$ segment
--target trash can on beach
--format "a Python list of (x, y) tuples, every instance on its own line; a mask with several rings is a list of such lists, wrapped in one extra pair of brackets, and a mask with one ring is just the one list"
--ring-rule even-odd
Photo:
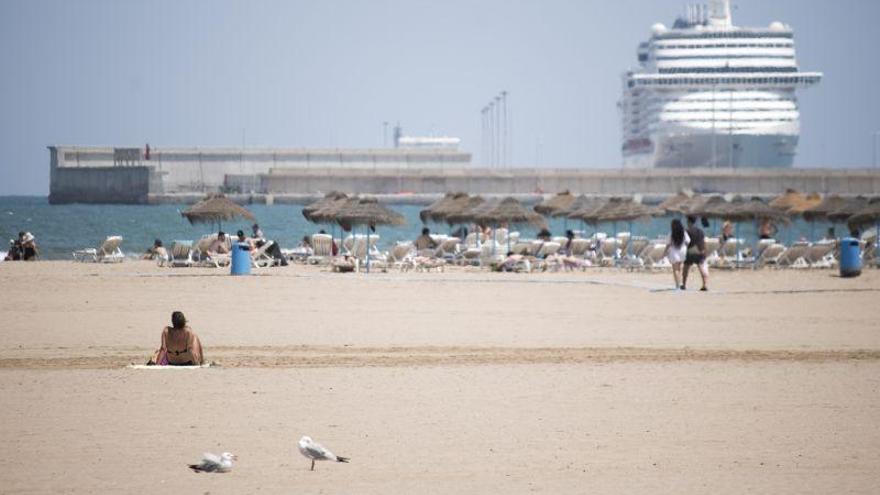
[(847, 237), (840, 240), (840, 260), (839, 264), (841, 277), (854, 277), (859, 276), (861, 272), (860, 243), (858, 239)]
[(249, 250), (249, 245), (246, 243), (232, 243), (231, 264), (231, 275), (249, 275), (251, 270), (251, 256)]

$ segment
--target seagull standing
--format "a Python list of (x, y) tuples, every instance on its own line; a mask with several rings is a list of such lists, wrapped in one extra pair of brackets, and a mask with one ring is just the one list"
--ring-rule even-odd
[(309, 436), (303, 436), (298, 443), (298, 448), (301, 454), (305, 457), (311, 459), (311, 470), (314, 471), (315, 461), (331, 461), (347, 463), (349, 462), (349, 458), (337, 456), (321, 445), (315, 442)]
[(211, 472), (222, 473), (229, 472), (232, 468), (233, 460), (237, 460), (237, 456), (228, 452), (223, 452), (220, 456), (210, 453), (204, 453), (202, 461), (198, 464), (192, 464), (187, 467), (198, 473), (203, 472)]

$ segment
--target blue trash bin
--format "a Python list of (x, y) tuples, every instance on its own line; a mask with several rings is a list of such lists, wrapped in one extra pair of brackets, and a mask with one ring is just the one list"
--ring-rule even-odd
[(249, 245), (246, 243), (233, 243), (232, 247), (231, 266), (231, 275), (249, 275), (251, 271), (251, 256), (249, 250)]
[(858, 239), (847, 237), (840, 240), (840, 277), (855, 277), (860, 275), (861, 271), (860, 244)]

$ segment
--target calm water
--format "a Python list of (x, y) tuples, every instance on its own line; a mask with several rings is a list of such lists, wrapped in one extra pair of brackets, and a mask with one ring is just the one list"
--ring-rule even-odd
[[(121, 235), (124, 239), (122, 247), (126, 254), (137, 254), (149, 247), (155, 238), (161, 238), (168, 246), (174, 239), (195, 240), (213, 230), (210, 225), (191, 225), (179, 213), (187, 205), (49, 205), (46, 197), (0, 197), (0, 235), (4, 240), (0, 250), (5, 251), (8, 246), (8, 240), (16, 237), (19, 231), (31, 231), (36, 237), (43, 259), (71, 259), (73, 250), (96, 246), (107, 235)], [(308, 223), (301, 214), (302, 205), (256, 205), (247, 206), (257, 218), (266, 236), (280, 242), (282, 247), (294, 247), (302, 237), (323, 228), (330, 231), (330, 226), (318, 226)], [(380, 245), (386, 247), (396, 241), (416, 238), (422, 226), (417, 213), (424, 206), (410, 205), (392, 205), (393, 209), (405, 215), (408, 224), (400, 227), (380, 227), (376, 230), (381, 237)], [(654, 237), (668, 233), (669, 218), (659, 218), (646, 222), (638, 222), (631, 226), (634, 234)], [(778, 238), (786, 242), (811, 235), (811, 225), (799, 220), (789, 227), (782, 227)], [(549, 225), (554, 235), (562, 235), (565, 228), (582, 229), (580, 222), (555, 219)], [(755, 237), (755, 225), (746, 223), (739, 225), (738, 235), (752, 241)], [(250, 234), (250, 222), (223, 223), (223, 231), (232, 232), (241, 229)], [(609, 232), (630, 230), (630, 224), (599, 225), (599, 230)], [(829, 225), (820, 222), (812, 226), (813, 237), (821, 236)], [(447, 233), (452, 229), (445, 225), (429, 225), (434, 232)], [(534, 228), (519, 228), (524, 237), (535, 237)], [(716, 234), (721, 225), (715, 222), (709, 231)], [(590, 226), (585, 226), (586, 233), (592, 233), (594, 229)], [(838, 232), (843, 233), (844, 225), (838, 225)]]

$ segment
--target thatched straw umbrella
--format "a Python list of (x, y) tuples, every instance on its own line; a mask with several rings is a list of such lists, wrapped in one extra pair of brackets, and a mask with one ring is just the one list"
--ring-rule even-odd
[(348, 201), (349, 197), (344, 193), (334, 191), (327, 194), (322, 198), (304, 207), (302, 211), (303, 216), (310, 222), (318, 224), (329, 224), (331, 227), (331, 239), (335, 233), (335, 222), (337, 213), (342, 206)]
[(544, 200), (533, 207), (534, 211), (542, 215), (549, 216), (560, 210), (568, 208), (576, 199), (568, 190), (564, 190), (556, 195)]
[(366, 254), (366, 269), (369, 274), (370, 258), (369, 240), (370, 234), (370, 228), (379, 225), (405, 225), (405, 217), (381, 204), (374, 198), (349, 198), (336, 212), (335, 221), (348, 230), (357, 225), (362, 225), (367, 227), (366, 241), (367, 245)]
[(667, 214), (686, 214), (689, 210), (702, 203), (705, 199), (705, 198), (688, 190), (684, 190), (673, 196), (668, 198), (659, 204), (658, 208)]
[[(506, 197), (490, 208), (482, 208), (474, 213), (474, 217), (477, 222), (490, 223), (497, 226), (498, 223), (517, 224), (530, 224), (539, 227), (545, 227), (546, 223), (541, 215), (537, 213), (529, 211), (517, 200), (511, 197)], [(507, 236), (508, 252), (510, 251), (510, 235)]]
[(476, 215), (480, 213), (480, 209), (490, 207), (496, 205), (495, 201), (489, 201), (480, 196), (471, 196), (458, 199), (451, 205), (448, 210), (443, 213), (447, 223), (452, 224), (476, 223)]
[[(624, 199), (623, 201), (615, 202), (611, 202), (597, 214), (597, 218), (598, 222), (612, 222), (614, 225), (615, 237), (617, 234), (616, 222), (628, 222), (630, 235), (632, 236), (634, 221), (664, 214), (664, 211), (656, 207), (651, 207), (635, 201), (631, 199)], [(627, 257), (630, 253), (631, 242), (627, 242)]]
[(792, 208), (801, 204), (805, 201), (806, 197), (804, 194), (794, 189), (786, 189), (785, 193), (775, 198), (768, 203), (769, 206), (780, 211), (787, 211)]
[(875, 198), (866, 206), (851, 216), (847, 221), (849, 228), (858, 229), (868, 225), (873, 225), (880, 222), (880, 198)]
[(419, 214), (420, 218), (423, 223), (427, 223), (430, 221), (438, 222), (443, 220), (442, 211), (454, 202), (456, 198), (463, 197), (467, 197), (467, 194), (462, 192), (455, 193), (451, 192), (447, 192), (444, 196), (420, 211)]
[(570, 217), (579, 218), (589, 224), (596, 225), (601, 221), (602, 216), (615, 210), (621, 207), (623, 203), (633, 200), (627, 198), (617, 197), (612, 197), (612, 198), (597, 204), (590, 208), (589, 207), (573, 213)]
[(805, 211), (817, 206), (824, 200), (819, 193), (814, 192), (807, 195), (786, 210), (786, 213), (791, 217), (801, 216)]
[(244, 218), (252, 221), (256, 220), (255, 216), (249, 211), (231, 200), (222, 194), (212, 194), (180, 213), (192, 224), (201, 223), (212, 223), (217, 222), (219, 231), (222, 226), (222, 221), (238, 218)]
[(841, 222), (845, 221), (868, 206), (869, 202), (867, 198), (861, 197), (854, 198), (846, 198), (839, 207), (829, 212), (826, 216), (828, 220), (835, 224)]
[(770, 220), (787, 222), (788, 220), (784, 213), (770, 206), (759, 198), (755, 197), (748, 200), (739, 201), (731, 203), (733, 206), (733, 218), (739, 218), (745, 220), (770, 219)]
[(821, 203), (803, 210), (802, 214), (805, 220), (812, 221), (823, 219), (826, 219), (828, 214), (844, 206), (846, 202), (846, 199), (837, 195), (831, 195), (822, 199)]
[(847, 199), (837, 195), (830, 195), (825, 197), (817, 204), (811, 207), (805, 209), (800, 213), (806, 221), (810, 222), (810, 239), (815, 240), (814, 232), (815, 222), (821, 220), (828, 220), (828, 215), (846, 205)]
[(348, 198), (347, 194), (337, 191), (331, 191), (322, 198), (305, 206), (302, 210), (303, 216), (309, 221), (315, 223), (321, 223), (323, 222), (312, 218), (313, 213), (329, 206), (334, 205), (338, 206), (343, 201)]

